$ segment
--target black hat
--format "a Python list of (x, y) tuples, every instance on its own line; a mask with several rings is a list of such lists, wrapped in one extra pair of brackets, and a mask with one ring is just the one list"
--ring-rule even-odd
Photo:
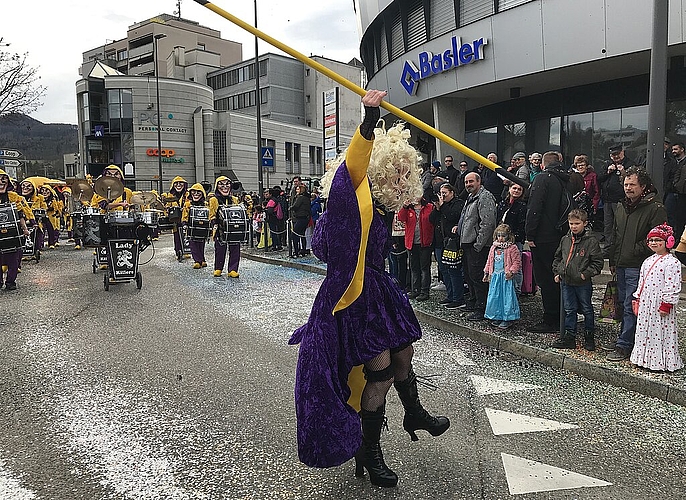
[(669, 138), (667, 137), (664, 138), (664, 143), (667, 144), (671, 144), (671, 142)]
[(614, 145), (609, 148), (609, 154), (616, 153), (623, 151), (623, 147), (621, 144), (618, 144)]

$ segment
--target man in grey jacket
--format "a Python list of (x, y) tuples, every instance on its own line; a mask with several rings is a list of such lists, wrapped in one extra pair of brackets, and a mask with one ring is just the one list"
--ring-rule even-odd
[(483, 282), (484, 270), (491, 244), (496, 224), (496, 205), (494, 196), (482, 186), (480, 177), (478, 173), (472, 172), (466, 175), (464, 182), (468, 197), (462, 212), (458, 225), (461, 247), (464, 253), (463, 258), (463, 266), (470, 292), (470, 298), (465, 305), (465, 309), (473, 313), (467, 318), (472, 321), (479, 321), (484, 319), (488, 289), (488, 283)]

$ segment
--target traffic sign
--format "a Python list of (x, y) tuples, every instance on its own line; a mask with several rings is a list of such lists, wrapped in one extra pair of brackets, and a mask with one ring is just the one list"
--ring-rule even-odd
[(0, 157), (17, 158), (21, 157), (22, 155), (21, 151), (5, 149), (0, 149)]
[(0, 166), (14, 167), (18, 167), (22, 165), (22, 162), (18, 160), (10, 159), (6, 159), (0, 158)]
[(262, 147), (261, 149), (262, 167), (274, 167), (274, 147)]

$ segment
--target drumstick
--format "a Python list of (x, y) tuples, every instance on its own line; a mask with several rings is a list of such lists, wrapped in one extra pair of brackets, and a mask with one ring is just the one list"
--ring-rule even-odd
[[(196, 2), (268, 43), (283, 51), (355, 93), (363, 97), (367, 92), (366, 90), (319, 63), (243, 21), (235, 16), (206, 0), (195, 0)], [(383, 100), (380, 106), (399, 118), (413, 125), (445, 143), (509, 180), (526, 188), (530, 186), (528, 182), (520, 178), (483, 156), (460, 143), (447, 135), (406, 112)]]

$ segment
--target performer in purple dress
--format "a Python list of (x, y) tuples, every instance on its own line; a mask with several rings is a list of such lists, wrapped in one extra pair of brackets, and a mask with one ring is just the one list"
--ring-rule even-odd
[[(398, 125), (386, 132), (382, 129), (374, 129), (380, 115), (379, 106), (386, 92), (371, 89), (362, 99), (365, 109), (365, 118), (355, 135), (340, 166), (329, 171), (322, 181), (324, 192), (328, 191), (326, 210), (317, 223), (312, 240), (312, 250), (317, 257), (327, 263), (327, 275), (316, 297), (308, 322), (295, 331), (289, 343), (300, 345), (295, 388), (295, 400), (298, 423), (298, 446), (300, 461), (312, 467), (327, 467), (339, 465), (355, 456), (357, 465), (355, 475), (364, 475), (363, 467), (368, 470), (372, 484), (389, 487), (397, 485), (397, 475), (385, 464), (380, 445), (381, 430), (384, 420), (386, 395), (394, 384), (405, 410), (403, 425), (413, 440), (417, 439), (415, 431), (422, 429), (437, 437), (451, 425), (447, 417), (433, 417), (422, 406), (418, 397), (416, 377), (412, 369), (413, 343), (421, 337), (421, 328), (403, 290), (383, 268), (390, 246), (390, 237), (382, 215), (383, 210), (397, 210), (405, 203), (422, 195), (418, 153), (408, 143), (409, 131)], [(359, 415), (348, 402), (351, 392), (347, 381), (353, 367), (363, 365), (366, 382), (361, 397)]]

